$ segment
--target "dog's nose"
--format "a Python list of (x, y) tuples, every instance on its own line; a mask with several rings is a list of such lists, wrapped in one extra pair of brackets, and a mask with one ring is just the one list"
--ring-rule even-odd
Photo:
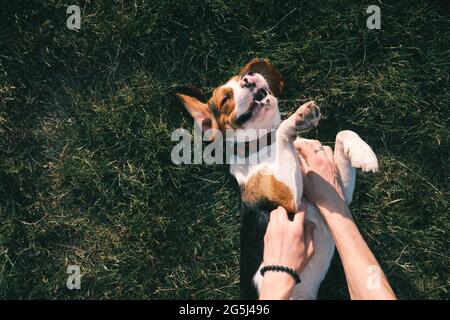
[(253, 72), (250, 72), (243, 74), (240, 80), (240, 86), (243, 88), (253, 88), (256, 86), (256, 82), (257, 78), (256, 74), (252, 73)]

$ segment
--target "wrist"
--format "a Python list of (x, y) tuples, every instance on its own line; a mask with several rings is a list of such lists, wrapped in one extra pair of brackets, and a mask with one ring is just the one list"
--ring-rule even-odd
[(319, 202), (317, 203), (317, 207), (318, 207), (323, 216), (330, 215), (337, 213), (351, 218), (351, 214), (349, 210), (348, 206), (342, 198), (336, 194), (335, 195), (329, 196), (326, 201)]
[(271, 271), (267, 271), (264, 275), (260, 295), (260, 300), (282, 300), (289, 299), (294, 288), (296, 283), (293, 277), (289, 273)]

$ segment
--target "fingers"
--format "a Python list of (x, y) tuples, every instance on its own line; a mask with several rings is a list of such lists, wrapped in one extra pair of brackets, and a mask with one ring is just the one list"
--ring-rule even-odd
[[(269, 230), (276, 230), (280, 229), (280, 226), (287, 226), (288, 225), (299, 232), (300, 236), (304, 233), (305, 223), (306, 207), (306, 203), (307, 202), (303, 201), (298, 212), (294, 214), (293, 222), (289, 221), (287, 212), (285, 208), (281, 206), (271, 212), (269, 224), (267, 229), (266, 234), (269, 233)], [(310, 223), (307, 223), (307, 226), (311, 226), (308, 228), (314, 227), (314, 225)]]
[[(311, 165), (315, 156), (314, 148), (315, 149), (316, 148), (314, 145), (316, 140), (312, 140), (314, 141), (303, 141), (296, 146), (298, 146), (298, 150), (305, 160), (308, 165)], [(319, 144), (321, 143), (317, 141)]]
[(331, 147), (327, 146), (325, 146), (324, 149), (326, 155), (329, 161), (330, 168), (332, 171), (334, 178), (335, 176), (335, 181), (334, 185), (336, 190), (341, 197), (343, 199), (344, 199), (343, 194), (341, 187), (341, 184), (339, 180), (340, 180), (337, 173), (337, 169), (334, 160), (334, 155), (332, 150)]
[(271, 211), (268, 225), (266, 230), (265, 241), (267, 236), (268, 237), (269, 234), (273, 233), (273, 230), (275, 230), (278, 224), (277, 217), (277, 209), (275, 209)]
[[(304, 158), (308, 166), (310, 166), (319, 159), (325, 160), (329, 160), (327, 152), (332, 155), (332, 151), (330, 147), (323, 147), (322, 144), (317, 140), (309, 140), (307, 141), (303, 141), (297, 144), (296, 143), (296, 147), (299, 152)], [(322, 146), (324, 150), (317, 150)]]
[(336, 167), (334, 161), (334, 155), (332, 150), (331, 147), (327, 146), (324, 147), (324, 152), (328, 160), (328, 162), (332, 171), (334, 176), (336, 176)]
[(305, 227), (304, 234), (305, 246), (308, 260), (312, 257), (314, 253), (313, 240), (313, 232), (315, 227), (314, 224), (310, 223), (307, 223)]
[(302, 232), (305, 218), (306, 208), (305, 201), (302, 201), (300, 206), (300, 210), (296, 213), (295, 213), (292, 226), (293, 228), (298, 229)]
[(283, 220), (288, 220), (287, 213), (285, 209), (280, 206), (275, 209), (271, 211), (270, 215), (269, 222), (266, 232), (266, 234), (275, 230), (278, 230), (280, 225), (285, 221)]
[(296, 150), (300, 151), (301, 147), (301, 146), (304, 142), (305, 141), (301, 139), (297, 139), (293, 141), (295, 142), (293, 143)]
[(299, 157), (301, 165), (301, 170), (304, 175), (306, 175), (308, 171), (308, 165), (305, 159), (301, 154)]
[(317, 162), (316, 163), (320, 161), (327, 163), (329, 161), (328, 157), (326, 153), (326, 149), (327, 147), (322, 145), (319, 141), (313, 140), (317, 143), (314, 144), (314, 152), (316, 156), (317, 157), (313, 160)]
[(334, 163), (334, 157), (333, 152), (331, 148), (332, 147), (326, 146), (324, 146), (325, 155), (326, 155), (329, 161), (329, 162)]
[(275, 224), (276, 222), (277, 209), (275, 209), (271, 211), (269, 219), (269, 227)]
[(281, 206), (280, 206), (276, 209), (277, 211), (277, 215), (276, 215), (278, 223), (280, 224), (284, 223), (289, 220), (288, 217), (287, 212), (285, 208)]

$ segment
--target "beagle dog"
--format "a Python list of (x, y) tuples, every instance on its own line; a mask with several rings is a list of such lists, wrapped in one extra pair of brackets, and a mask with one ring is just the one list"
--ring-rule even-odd
[[(227, 159), (231, 173), (237, 180), (240, 191), (240, 279), (241, 299), (257, 299), (262, 280), (259, 270), (263, 265), (263, 255), (264, 237), (271, 211), (281, 205), (292, 213), (297, 212), (302, 201), (306, 201), (306, 220), (315, 224), (313, 236), (314, 248), (314, 255), (300, 275), (302, 282), (294, 289), (291, 299), (315, 299), (322, 281), (329, 267), (335, 248), (333, 239), (318, 209), (303, 197), (303, 185), (299, 155), (294, 145), (300, 141), (296, 134), (316, 126), (321, 116), (319, 107), (312, 101), (304, 104), (286, 120), (281, 120), (277, 97), (283, 93), (285, 83), (282, 76), (267, 59), (253, 59), (239, 73), (214, 90), (211, 98), (207, 101), (202, 98), (200, 91), (180, 92), (176, 95), (204, 132), (233, 132), (226, 137), (236, 146)], [(378, 161), (372, 149), (355, 133), (350, 130), (337, 133), (334, 152), (335, 161), (347, 204), (351, 202), (355, 184), (355, 168), (374, 172), (378, 171)], [(248, 148), (251, 142), (256, 142), (256, 148)], [(246, 133), (256, 131), (262, 134), (252, 135)], [(210, 139), (214, 139), (214, 134), (210, 134)]]

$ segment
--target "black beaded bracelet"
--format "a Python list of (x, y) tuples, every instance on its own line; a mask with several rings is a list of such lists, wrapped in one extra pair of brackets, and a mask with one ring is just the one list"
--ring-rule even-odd
[(300, 276), (291, 268), (285, 266), (273, 265), (269, 265), (261, 268), (260, 272), (263, 277), (266, 271), (285, 272), (289, 274), (293, 277), (296, 282), (296, 284), (299, 284), (301, 281)]

